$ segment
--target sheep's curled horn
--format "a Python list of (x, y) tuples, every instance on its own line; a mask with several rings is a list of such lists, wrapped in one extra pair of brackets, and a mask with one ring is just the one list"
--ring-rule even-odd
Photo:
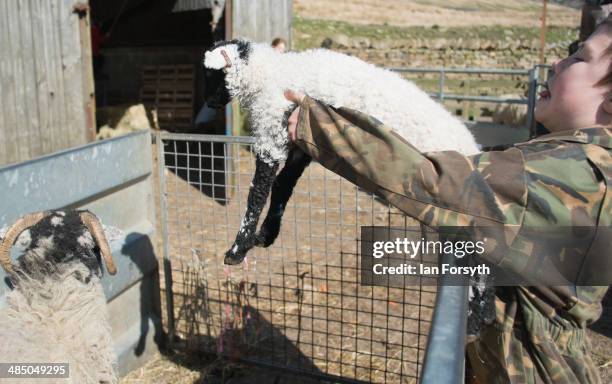
[(81, 212), (80, 216), (83, 222), (90, 232), (94, 240), (100, 249), (100, 253), (104, 260), (108, 273), (112, 275), (116, 274), (117, 271), (113, 261), (112, 254), (108, 241), (105, 236), (103, 228), (97, 217), (93, 214), (89, 212)]
[[(0, 265), (4, 268), (7, 273), (14, 273), (14, 267), (10, 258), (10, 250), (16, 240), (23, 231), (35, 225), (49, 214), (45, 212), (39, 212), (26, 215), (16, 221), (8, 230), (0, 246)], [(85, 211), (80, 213), (79, 215), (84, 224), (88, 229), (99, 248), (109, 274), (113, 275), (117, 272), (113, 259), (109, 244), (104, 233), (103, 228), (97, 217), (93, 214)]]

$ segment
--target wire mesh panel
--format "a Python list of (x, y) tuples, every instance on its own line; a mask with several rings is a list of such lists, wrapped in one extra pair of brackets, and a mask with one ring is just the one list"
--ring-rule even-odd
[(224, 356), (346, 382), (413, 383), (419, 378), (436, 292), (436, 286), (421, 284), (398, 288), (360, 285), (360, 227), (366, 225), (380, 225), (413, 228), (418, 225), (378, 199), (315, 163), (310, 165), (299, 182), (285, 212), (280, 235), (272, 247), (251, 249), (242, 265), (230, 267), (223, 265), (224, 253), (231, 245), (238, 230), (255, 166), (255, 158), (247, 138), (194, 135), (162, 134), (158, 138), (162, 199), (165, 222), (165, 246), (171, 266), (171, 293), (172, 329), (178, 343), (195, 351), (215, 352)]

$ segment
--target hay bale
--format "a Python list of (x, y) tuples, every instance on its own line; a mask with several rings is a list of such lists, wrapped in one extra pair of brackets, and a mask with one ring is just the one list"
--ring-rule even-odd
[(107, 124), (101, 127), (96, 137), (97, 140), (106, 139), (123, 135), (140, 130), (147, 130), (152, 128), (147, 115), (145, 108), (143, 104), (138, 104), (129, 107), (124, 112), (114, 128)]

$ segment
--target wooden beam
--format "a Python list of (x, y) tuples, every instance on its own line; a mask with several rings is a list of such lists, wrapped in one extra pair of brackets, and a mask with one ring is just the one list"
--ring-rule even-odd
[(88, 142), (94, 141), (96, 136), (95, 88), (93, 74), (93, 63), (91, 41), (91, 29), (90, 8), (87, 4), (78, 2), (74, 6), (74, 11), (79, 15), (79, 26), (80, 44), (81, 58), (82, 80), (82, 89), (83, 105), (85, 116), (85, 122), (86, 138)]
[(547, 0), (543, 0), (543, 3), (541, 19), (540, 42), (540, 47), (539, 64), (545, 64), (545, 55), (546, 33), (546, 28), (547, 6)]

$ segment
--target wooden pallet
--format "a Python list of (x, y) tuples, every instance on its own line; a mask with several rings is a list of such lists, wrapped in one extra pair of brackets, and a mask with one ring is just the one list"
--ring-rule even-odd
[(158, 65), (143, 67), (141, 76), (142, 82), (140, 93), (141, 102), (150, 110), (157, 109), (159, 128), (174, 132), (188, 131), (193, 128), (194, 112), (195, 79), (196, 75), (194, 65)]

